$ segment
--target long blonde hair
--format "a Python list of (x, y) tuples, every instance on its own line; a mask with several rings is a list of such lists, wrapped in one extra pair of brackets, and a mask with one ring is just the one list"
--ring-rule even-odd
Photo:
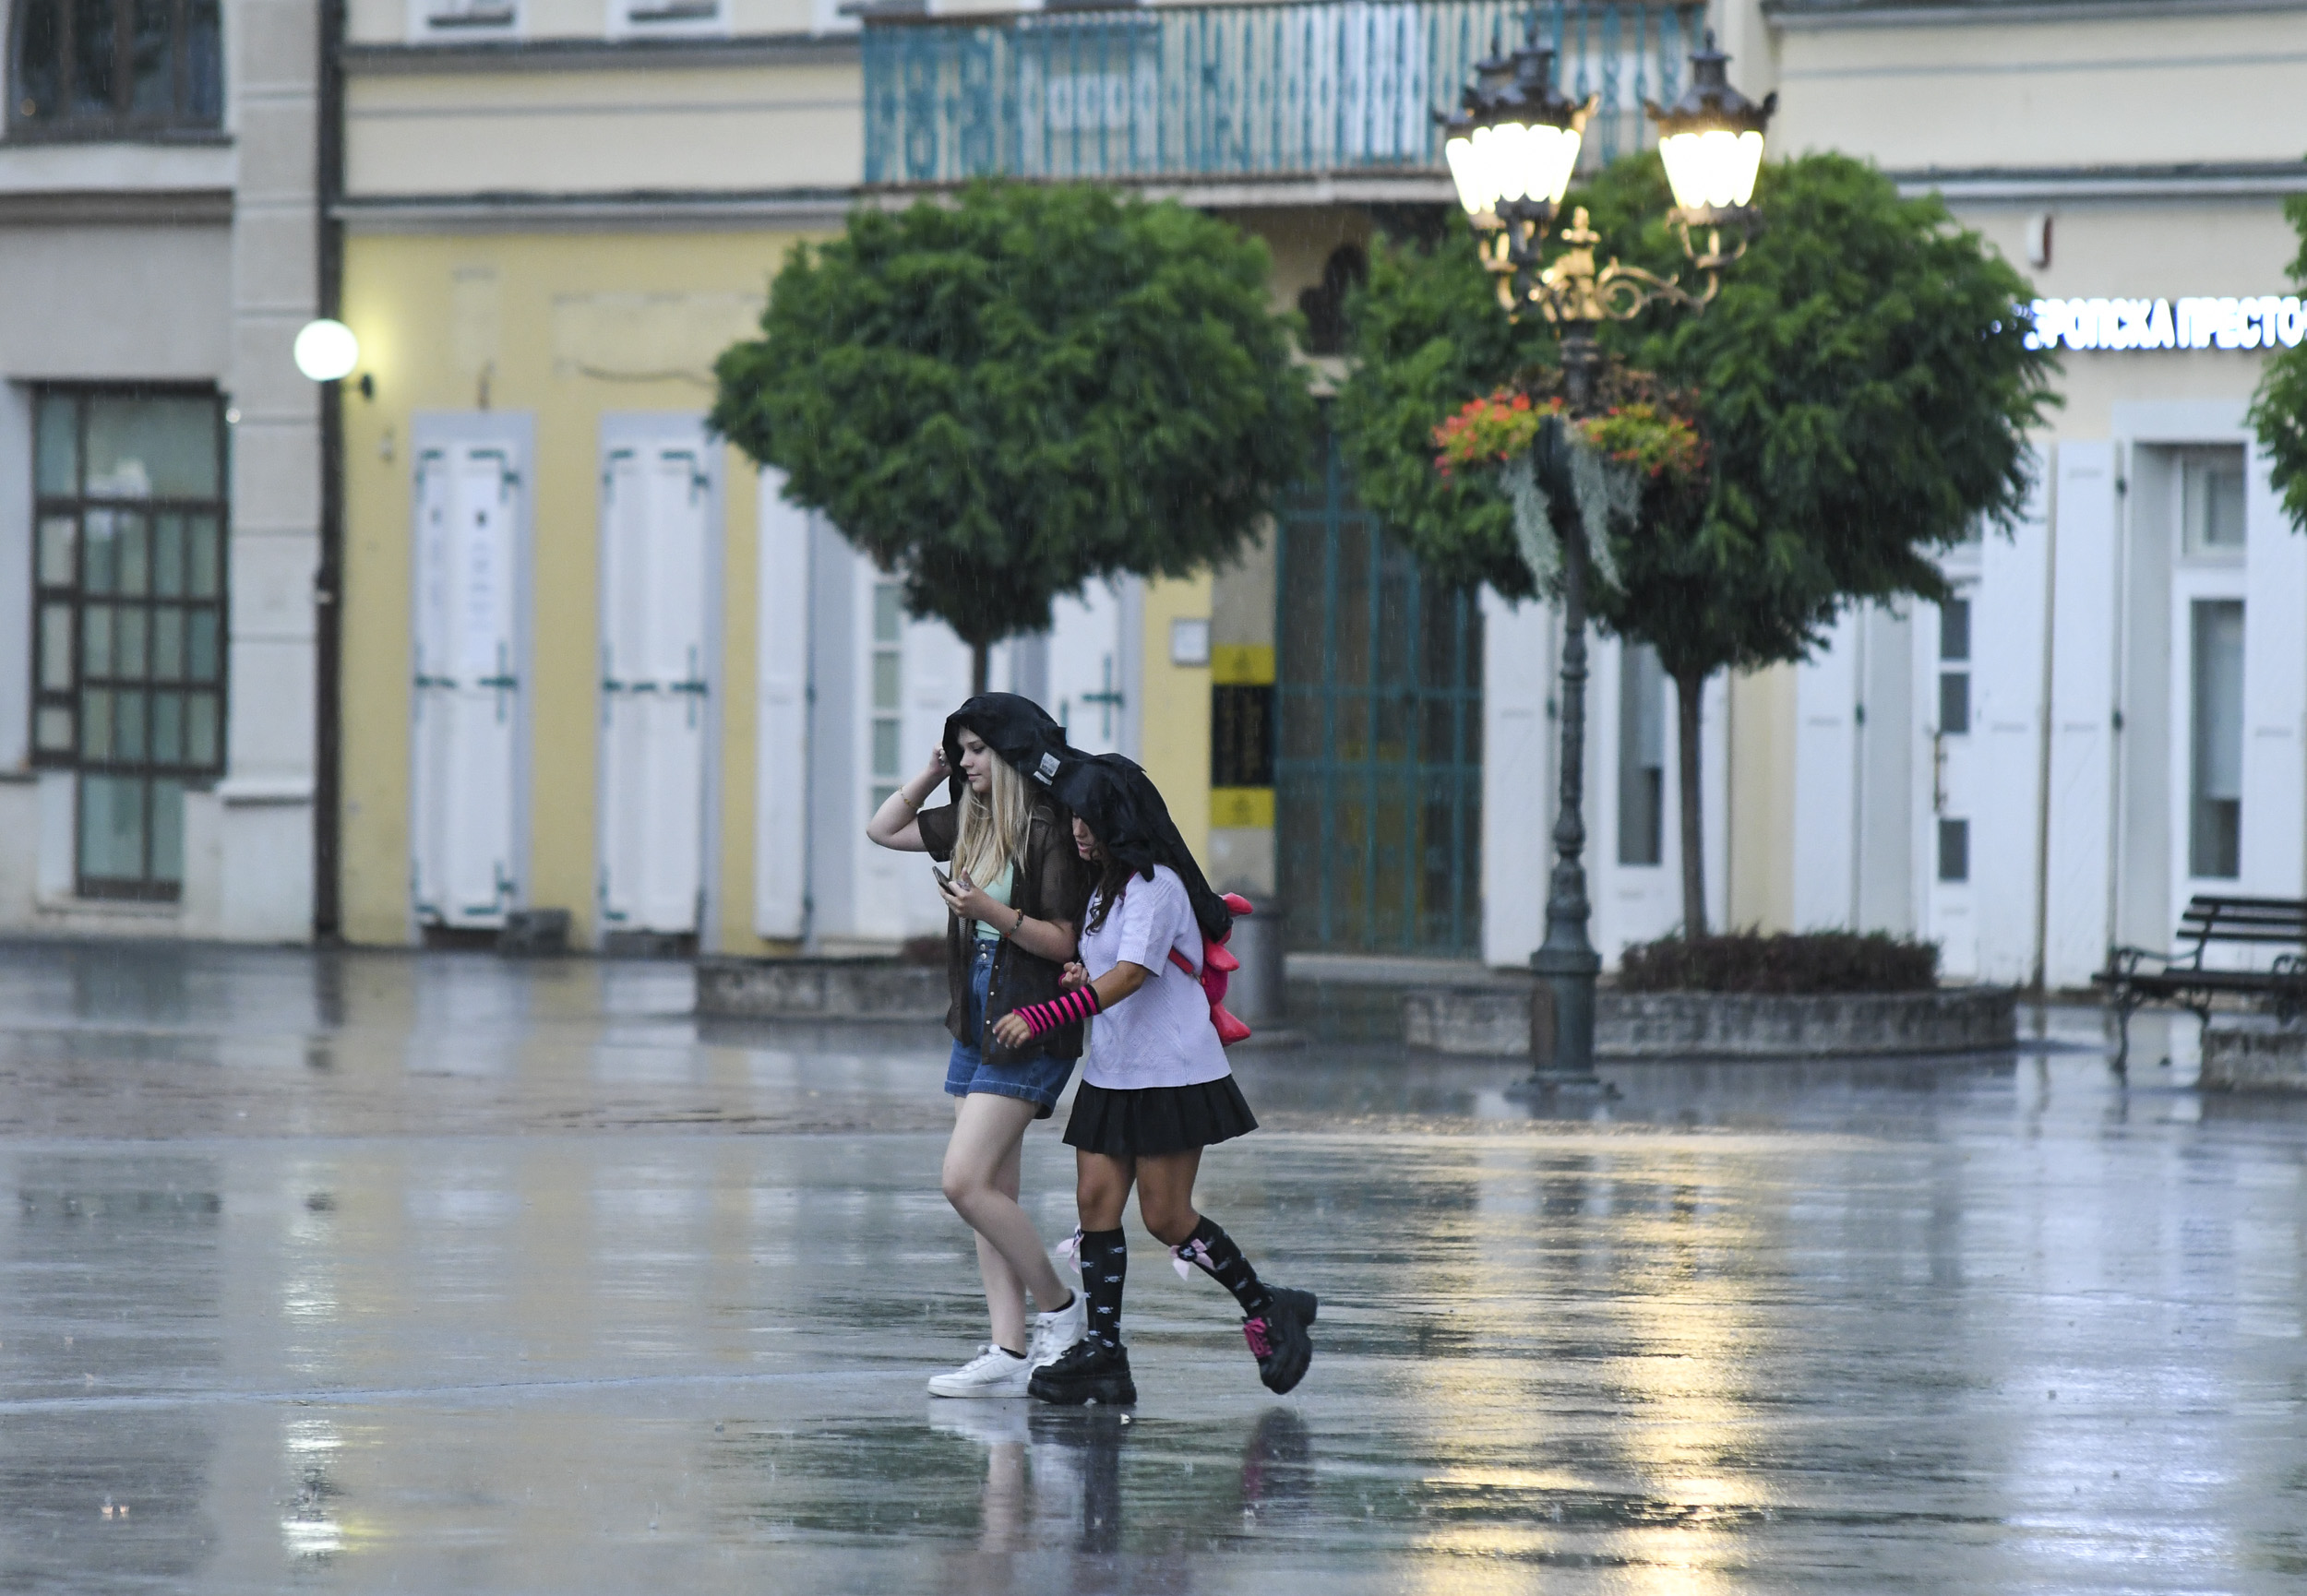
[(1021, 858), (1026, 846), (1032, 803), (1023, 780), (1007, 761), (995, 756), (990, 761), (989, 792), (983, 797), (964, 782), (953, 863), (974, 885), (986, 887), (995, 882), (1005, 867)]

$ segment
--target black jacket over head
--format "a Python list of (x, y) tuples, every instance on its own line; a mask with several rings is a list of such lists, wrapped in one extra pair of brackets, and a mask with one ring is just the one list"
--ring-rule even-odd
[(1186, 889), (1197, 921), (1206, 937), (1223, 940), (1233, 923), (1233, 912), (1208, 884), (1197, 861), (1184, 843), (1156, 786), (1138, 764), (1118, 754), (1086, 755), (1068, 747), (1060, 756), (1053, 787), (1062, 804), (1084, 820), (1106, 853), (1150, 879), (1154, 864), (1167, 865), (1177, 874)]
[(1041, 791), (1049, 792), (1065, 756), (1072, 753), (1065, 742), (1063, 729), (1038, 703), (1022, 696), (1006, 692), (974, 695), (949, 717), (945, 724), (943, 744), (949, 773), (949, 800), (958, 804), (962, 791), (960, 734), (964, 728), (975, 733), (989, 748)]

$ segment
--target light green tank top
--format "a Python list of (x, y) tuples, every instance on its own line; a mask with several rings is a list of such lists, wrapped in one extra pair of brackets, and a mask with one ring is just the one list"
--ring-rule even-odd
[[(1006, 864), (994, 881), (984, 885), (983, 889), (986, 896), (998, 902), (1006, 905), (1010, 903), (1015, 882), (1015, 867), (1013, 863)], [(998, 941), (1003, 931), (983, 921), (975, 922), (975, 935), (980, 940)]]

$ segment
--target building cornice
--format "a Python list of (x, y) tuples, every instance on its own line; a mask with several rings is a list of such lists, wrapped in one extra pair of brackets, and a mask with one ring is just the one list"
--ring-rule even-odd
[(330, 214), (352, 232), (364, 234), (544, 232), (694, 231), (761, 228), (838, 229), (858, 201), (855, 189), (814, 188), (736, 191), (634, 191), (595, 194), (516, 192), (353, 197), (334, 207)]
[(2162, 166), (1947, 169), (1894, 171), (1887, 173), (1907, 196), (1932, 193), (1954, 202), (2031, 202), (2070, 200), (2184, 200), (2231, 197), (2278, 197), (2307, 192), (2307, 161), (2193, 163)]
[(2053, 23), (2086, 20), (2130, 20), (2307, 10), (2303, 0), (2037, 0), (2005, 4), (1991, 0), (1970, 4), (1942, 5), (1764, 5), (1765, 17), (1772, 27), (1787, 32), (1859, 28), (1919, 28)]
[(442, 44), (355, 44), (345, 47), (340, 58), (348, 77), (538, 72), (723, 69), (795, 65), (841, 65), (861, 59), (856, 34), (791, 33), (702, 38), (621, 40), (589, 39), (465, 41)]
[(221, 227), (232, 224), (235, 201), (232, 189), (114, 189), (96, 190), (24, 190), (0, 193), (0, 228), (98, 226)]

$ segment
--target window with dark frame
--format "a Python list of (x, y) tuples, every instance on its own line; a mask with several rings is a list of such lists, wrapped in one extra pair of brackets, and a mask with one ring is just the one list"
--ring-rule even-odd
[(32, 686), (33, 763), (77, 771), (75, 890), (87, 897), (174, 899), (182, 887), (184, 791), (221, 775), (224, 759), (227, 556), (222, 401), (214, 392), (44, 387), (35, 393)]
[(1947, 735), (1967, 735), (1971, 728), (1971, 605), (1966, 596), (1948, 599), (1940, 608), (1939, 732)]
[(1942, 818), (1937, 823), (1936, 876), (1941, 883), (1961, 884), (1969, 881), (1967, 819)]
[(510, 30), (519, 21), (515, 0), (433, 0), (425, 11), (424, 23), (428, 30), (448, 32)]
[(79, 138), (215, 133), (222, 125), (222, 51), (220, 0), (17, 0), (11, 45), (9, 123), (16, 137)]

